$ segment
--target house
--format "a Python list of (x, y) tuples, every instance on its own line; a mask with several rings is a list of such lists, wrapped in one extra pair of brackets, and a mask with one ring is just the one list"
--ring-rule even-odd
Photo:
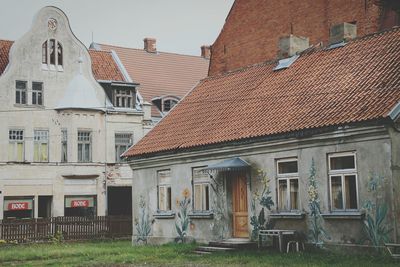
[(144, 49), (139, 49), (129, 48), (97, 43), (92, 43), (90, 47), (92, 52), (94, 50), (111, 52), (125, 66), (127, 74), (140, 84), (140, 93), (144, 100), (152, 104), (152, 110), (151, 114), (154, 123), (159, 121), (163, 116), (169, 112), (176, 103), (192, 88), (202, 79), (207, 76), (209, 64), (210, 51), (210, 47), (203, 45), (201, 48), (201, 56), (195, 56), (157, 51), (156, 38), (144, 38)]
[[(397, 195), (400, 189), (400, 132), (400, 27), (356, 37), (356, 24), (342, 23), (332, 26), (329, 45), (309, 45), (307, 38), (290, 35), (280, 39), (276, 44), (280, 60), (271, 60), (243, 67), (203, 79), (175, 108), (142, 139), (125, 153), (133, 170), (133, 188), (141, 188), (133, 194), (133, 217), (138, 221), (143, 207), (154, 221), (149, 239), (154, 242), (173, 241), (178, 235), (175, 227), (180, 201), (190, 195), (188, 235), (201, 242), (232, 237), (248, 238), (253, 230), (251, 218), (258, 215), (262, 207), (259, 201), (263, 189), (270, 190), (270, 197), (274, 204), (269, 212), (265, 208), (266, 217), (273, 221), (276, 229), (291, 229), (307, 233), (311, 226), (309, 200), (318, 196), (323, 226), (333, 243), (356, 243), (365, 237), (363, 226), (367, 210), (365, 204), (372, 199), (387, 207), (385, 226), (392, 230), (387, 238), (396, 241), (400, 236), (400, 203)], [(317, 180), (317, 190), (310, 191), (310, 176)], [(371, 188), (381, 190), (377, 199)], [(376, 177), (384, 177), (384, 183), (378, 183)]]

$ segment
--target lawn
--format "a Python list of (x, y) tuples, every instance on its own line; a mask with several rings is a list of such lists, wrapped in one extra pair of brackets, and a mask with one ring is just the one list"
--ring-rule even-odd
[(130, 241), (107, 241), (103, 242), (68, 243), (54, 244), (41, 244), (0, 246), (0, 266), (145, 266), (263, 266), (380, 266), (400, 266), (388, 256), (373, 256), (369, 254), (360, 256), (339, 254), (325, 251), (283, 254), (271, 251), (243, 251), (200, 256), (193, 254), (194, 244), (171, 244), (160, 246), (138, 246), (132, 247)]

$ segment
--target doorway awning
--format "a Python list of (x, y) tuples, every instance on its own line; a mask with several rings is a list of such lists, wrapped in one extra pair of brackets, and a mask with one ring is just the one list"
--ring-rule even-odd
[(210, 165), (206, 168), (205, 167), (204, 171), (237, 171), (244, 170), (250, 167), (250, 164), (238, 157), (236, 157), (234, 158), (225, 160), (221, 162)]

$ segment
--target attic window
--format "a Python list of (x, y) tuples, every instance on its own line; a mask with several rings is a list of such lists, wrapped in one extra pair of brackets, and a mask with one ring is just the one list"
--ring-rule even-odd
[(171, 110), (178, 102), (178, 100), (174, 99), (165, 99), (163, 102), (163, 112), (167, 112)]
[(61, 43), (54, 39), (50, 39), (45, 41), (42, 45), (42, 69), (47, 69), (56, 70), (56, 66), (57, 66), (57, 70), (61, 71), (63, 70), (62, 65), (63, 67), (63, 49)]
[(278, 65), (273, 69), (274, 71), (289, 68), (299, 57), (299, 55), (294, 55), (294, 56), (287, 58), (279, 60)]
[(113, 105), (116, 107), (129, 108), (134, 108), (135, 106), (135, 90), (133, 89), (116, 89), (114, 92), (114, 101)]

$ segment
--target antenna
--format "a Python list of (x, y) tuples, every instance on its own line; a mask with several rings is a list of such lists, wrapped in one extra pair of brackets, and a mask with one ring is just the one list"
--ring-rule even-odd
[(92, 44), (94, 41), (94, 33), (92, 29)]

